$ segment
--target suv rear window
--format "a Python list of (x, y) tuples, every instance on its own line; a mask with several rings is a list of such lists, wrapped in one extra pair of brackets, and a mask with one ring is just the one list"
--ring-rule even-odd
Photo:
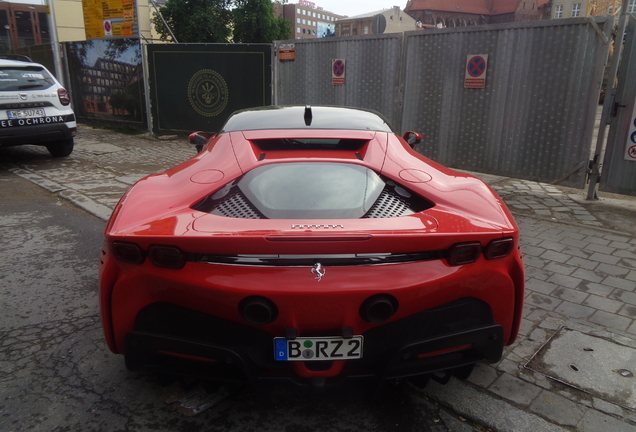
[(49, 88), (54, 84), (54, 80), (48, 72), (41, 67), (35, 66), (27, 67), (0, 67), (0, 91), (36, 90)]

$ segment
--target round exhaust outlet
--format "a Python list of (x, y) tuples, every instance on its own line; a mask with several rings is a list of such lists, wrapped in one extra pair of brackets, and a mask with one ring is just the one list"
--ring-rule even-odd
[(258, 326), (270, 323), (276, 320), (278, 316), (278, 310), (275, 304), (270, 300), (261, 296), (251, 296), (242, 300), (239, 304), (239, 312), (244, 319), (251, 324)]
[(386, 321), (394, 315), (398, 308), (398, 302), (396, 298), (388, 294), (376, 294), (366, 299), (361, 305), (359, 313), (363, 320), (374, 323), (381, 323)]

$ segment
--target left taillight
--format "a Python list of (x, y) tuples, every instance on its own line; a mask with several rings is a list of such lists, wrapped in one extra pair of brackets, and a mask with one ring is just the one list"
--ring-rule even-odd
[(150, 245), (146, 253), (137, 243), (115, 241), (112, 246), (113, 254), (120, 261), (135, 264), (143, 264), (147, 256), (151, 263), (158, 267), (174, 269), (180, 269), (184, 267), (187, 260), (185, 255), (178, 246), (162, 245)]
[(124, 242), (117, 242), (113, 242), (113, 254), (119, 261), (136, 264), (142, 264), (145, 260), (145, 255), (142, 249), (138, 245), (134, 243)]
[(155, 266), (160, 267), (174, 269), (179, 269), (183, 268), (186, 262), (185, 256), (181, 249), (175, 246), (151, 245), (148, 249), (148, 256), (150, 260)]
[(67, 90), (63, 88), (59, 88), (57, 91), (58, 96), (60, 103), (64, 106), (68, 106), (70, 103), (70, 96)]

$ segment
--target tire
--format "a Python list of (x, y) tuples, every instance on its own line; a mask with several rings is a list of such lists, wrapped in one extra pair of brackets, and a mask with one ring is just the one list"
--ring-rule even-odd
[(52, 143), (46, 145), (46, 147), (49, 152), (54, 158), (63, 157), (69, 156), (72, 152), (74, 147), (74, 142), (73, 137), (65, 140), (59, 141)]

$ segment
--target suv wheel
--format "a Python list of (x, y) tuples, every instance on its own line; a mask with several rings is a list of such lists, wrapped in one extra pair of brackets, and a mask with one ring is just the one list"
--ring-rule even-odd
[(73, 137), (65, 140), (59, 141), (45, 145), (50, 154), (54, 157), (65, 157), (71, 154), (73, 150), (74, 146), (74, 142)]

